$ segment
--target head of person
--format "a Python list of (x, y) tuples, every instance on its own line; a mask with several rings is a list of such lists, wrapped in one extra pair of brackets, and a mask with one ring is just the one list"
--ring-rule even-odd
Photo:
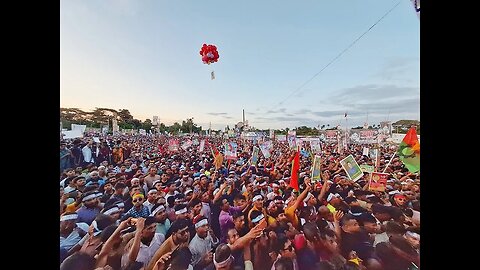
[(89, 233), (93, 234), (93, 236), (100, 236), (100, 235), (104, 229), (111, 225), (115, 223), (115, 221), (111, 216), (103, 214), (99, 214), (98, 213), (94, 220), (91, 224), (89, 228)]
[(360, 205), (358, 201), (355, 197), (347, 197), (346, 199), (345, 197), (345, 201), (350, 207), (353, 206), (358, 206)]
[(150, 216), (153, 216), (157, 222), (162, 222), (162, 223), (167, 219), (167, 215), (166, 210), (164, 205), (160, 204), (155, 204), (152, 208), (152, 210)]
[(246, 190), (248, 193), (252, 193), (254, 189), (254, 187), (253, 183), (249, 182), (246, 184)]
[(105, 176), (106, 174), (106, 167), (102, 165), (98, 167), (98, 172), (100, 176)]
[(142, 241), (146, 242), (150, 242), (153, 238), (155, 234), (157, 223), (156, 219), (154, 217), (150, 216), (149, 216), (145, 218), (145, 220), (144, 227), (141, 233), (141, 237)]
[(151, 203), (155, 202), (157, 198), (158, 191), (154, 188), (153, 188), (149, 190), (147, 194), (147, 200)]
[(227, 240), (228, 244), (233, 245), (239, 238), (240, 237), (237, 230), (234, 228), (232, 228), (228, 230), (227, 235)]
[(121, 164), (123, 165), (120, 165), (120, 172), (123, 173), (126, 171), (127, 167), (125, 164)]
[(392, 219), (392, 217), (390, 213), (390, 208), (391, 207), (382, 205), (376, 204), (372, 204), (372, 206), (371, 208), (374, 215), (381, 223), (388, 221)]
[(186, 204), (178, 204), (174, 206), (175, 213), (177, 221), (179, 219), (187, 219), (188, 215), (188, 210)]
[(62, 262), (60, 266), (60, 270), (94, 270), (96, 261), (95, 258), (86, 253), (76, 252), (69, 256)]
[(230, 269), (231, 266), (234, 260), (230, 247), (226, 244), (222, 243), (216, 248), (213, 259), (213, 262), (217, 270), (225, 269)]
[(402, 236), (404, 235), (406, 231), (405, 227), (401, 224), (393, 221), (388, 221), (385, 225), (385, 230), (386, 234), (390, 237), (394, 235), (398, 235)]
[(97, 195), (95, 191), (90, 191), (83, 194), (82, 202), (84, 206), (88, 208), (92, 208), (96, 207), (99, 203)]
[(84, 176), (77, 176), (77, 177), (73, 179), (73, 182), (77, 189), (81, 189), (82, 188), (86, 185), (86, 181)]
[(138, 186), (140, 185), (140, 181), (139, 178), (135, 178), (137, 177), (133, 178), (130, 180), (131, 186)]
[(304, 203), (305, 202), (307, 206), (312, 206), (316, 207), (317, 201), (316, 197), (313, 194), (309, 192), (307, 195), (308, 196), (304, 199)]
[(125, 184), (121, 182), (117, 182), (114, 187), (115, 189), (115, 193), (119, 195), (123, 194), (124, 190), (125, 190), (126, 186)]
[(177, 219), (172, 223), (167, 235), (172, 235), (173, 241), (177, 244), (181, 243), (185, 243), (189, 240), (190, 236), (189, 228), (189, 224), (188, 220), (184, 219)]
[(254, 205), (256, 209), (260, 210), (263, 209), (263, 203), (264, 199), (262, 195), (261, 194), (258, 194), (254, 195), (252, 200), (253, 204)]
[(287, 236), (283, 234), (279, 234), (277, 237), (277, 241), (275, 244), (274, 248), (277, 253), (281, 255), (281, 257), (284, 257), (292, 259), (296, 258), (295, 248), (294, 248), (293, 244)]
[(292, 270), (294, 269), (293, 264), (293, 260), (289, 257), (281, 257), (275, 262), (274, 266), (276, 270)]
[(202, 187), (207, 187), (207, 183), (208, 179), (206, 175), (201, 175), (200, 179), (200, 183)]
[(133, 207), (140, 208), (143, 204), (145, 199), (143, 194), (139, 192), (138, 193), (134, 193), (132, 196), (132, 204), (135, 206)]
[(327, 220), (328, 221), (332, 222), (334, 221), (333, 217), (333, 213), (331, 212), (327, 206), (326, 206), (323, 205), (318, 208), (318, 214), (317, 212), (318, 218)]
[(195, 217), (193, 221), (197, 235), (201, 238), (203, 239), (207, 236), (209, 229), (208, 219), (205, 217), (201, 215), (199, 215)]
[(167, 184), (168, 192), (172, 194), (174, 193), (177, 188), (176, 183), (172, 181), (173, 182), (170, 182)]
[(220, 201), (220, 208), (222, 211), (226, 211), (227, 212), (230, 208), (230, 204), (228, 200), (225, 196), (223, 196)]
[(311, 222), (306, 222), (303, 226), (304, 235), (307, 241), (309, 241), (313, 243), (318, 243), (316, 242), (320, 241), (320, 231), (315, 223)]
[(201, 201), (205, 203), (211, 202), (210, 201), (210, 194), (207, 192), (203, 192), (201, 196)]
[(113, 190), (113, 187), (111, 182), (110, 181), (106, 181), (103, 186), (103, 188), (104, 192), (109, 193)]
[(361, 228), (358, 222), (353, 215), (346, 213), (341, 220), (341, 227), (344, 232), (351, 234), (357, 233), (361, 231)]
[(407, 198), (404, 194), (400, 193), (398, 193), (393, 196), (393, 201), (394, 199), (395, 204), (401, 207), (405, 205), (406, 205), (407, 199)]
[(193, 195), (193, 190), (189, 188), (188, 187), (184, 194), (185, 196), (186, 201), (190, 201), (192, 199)]
[(320, 236), (321, 241), (326, 250), (333, 254), (339, 252), (339, 246), (337, 237), (334, 231), (330, 229), (326, 229), (321, 231)]
[(66, 177), (75, 177), (75, 169), (73, 168), (69, 168), (65, 170), (66, 174)]
[(267, 213), (267, 214), (271, 216), (275, 216), (276, 217), (279, 211), (277, 206), (273, 200), (268, 200), (264, 202), (264, 207), (266, 207)]
[(104, 207), (104, 209), (102, 211), (103, 214), (108, 215), (114, 219), (114, 220), (118, 220), (120, 217), (122, 213), (121, 209), (116, 205), (114, 204), (112, 205), (107, 206), (109, 207)]
[(420, 248), (420, 234), (414, 232), (408, 231), (404, 235), (406, 239), (413, 248), (418, 249)]
[(234, 227), (237, 231), (237, 232), (245, 227), (245, 217), (243, 213), (241, 212), (235, 212), (233, 216)]
[(174, 253), (169, 265), (165, 266), (167, 270), (185, 270), (189, 269), (189, 265), (191, 261), (192, 257), (192, 254), (188, 247), (181, 247)]
[(149, 175), (152, 177), (156, 175), (157, 173), (157, 168), (153, 167), (150, 167), (148, 171)]
[(361, 214), (358, 219), (359, 223), (363, 229), (369, 233), (374, 234), (382, 233), (381, 227), (379, 223), (372, 214), (366, 212)]
[(193, 212), (194, 217), (195, 216), (199, 215), (202, 209), (202, 203), (200, 199), (196, 198), (193, 198), (189, 203), (189, 207), (191, 207)]
[(234, 206), (244, 206), (247, 202), (246, 197), (243, 195), (239, 193), (240, 194), (237, 194), (234, 198)]
[(262, 212), (257, 210), (253, 210), (250, 214), (251, 221), (254, 227), (255, 226), (259, 224), (265, 220), (265, 217)]
[(63, 234), (70, 234), (76, 226), (76, 223), (78, 216), (76, 212), (64, 212), (60, 217), (60, 233)]

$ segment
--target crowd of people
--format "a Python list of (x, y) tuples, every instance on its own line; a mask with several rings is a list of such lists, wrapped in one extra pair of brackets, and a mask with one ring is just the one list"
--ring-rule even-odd
[[(260, 157), (255, 164), (251, 162), (252, 149), (259, 142), (238, 138), (190, 136), (176, 137), (181, 144), (187, 140), (206, 141), (201, 152), (198, 143), (173, 151), (169, 150), (169, 137), (154, 135), (115, 135), (87, 134), (83, 138), (60, 140), (60, 269), (142, 269), (146, 270), (181, 269), (256, 269), (305, 270), (349, 269), (395, 270), (420, 269), (420, 173), (410, 173), (398, 158), (394, 157), (397, 146), (387, 145), (348, 145), (339, 149), (335, 143), (321, 142), (321, 176), (321, 181), (312, 181), (313, 154), (308, 141), (304, 141), (300, 147), (305, 155), (301, 155), (297, 190), (291, 187), (292, 162), (297, 150), (290, 147), (286, 141), (273, 140), (273, 149), (269, 158)], [(373, 166), (379, 172), (384, 171), (390, 175), (384, 192), (369, 190), (370, 174), (366, 172), (356, 181), (351, 181), (340, 164), (340, 160), (351, 154), (357, 163)], [(227, 141), (235, 141), (238, 146), (237, 159), (218, 162), (218, 153)], [(362, 153), (363, 147), (378, 148), (377, 160)]]

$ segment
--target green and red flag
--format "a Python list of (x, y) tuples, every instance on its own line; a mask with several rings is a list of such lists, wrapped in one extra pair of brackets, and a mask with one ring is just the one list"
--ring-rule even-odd
[(292, 163), (291, 177), (289, 185), (294, 189), (298, 191), (299, 191), (299, 186), (298, 181), (299, 177), (300, 159), (300, 152), (298, 149), (295, 153), (295, 156)]
[(410, 172), (415, 173), (419, 172), (420, 168), (420, 144), (418, 140), (415, 128), (411, 127), (403, 139), (399, 147), (397, 154), (405, 166)]

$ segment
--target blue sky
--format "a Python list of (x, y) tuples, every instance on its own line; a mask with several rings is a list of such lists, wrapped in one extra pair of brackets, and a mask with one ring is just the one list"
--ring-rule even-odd
[[(61, 20), (61, 75), (60, 106), (80, 108), (89, 111), (97, 107), (128, 109), (135, 118), (143, 120), (158, 115), (161, 121), (168, 125), (191, 117), (206, 129), (210, 121), (215, 130), (241, 121), (243, 108), (250, 125), (260, 128), (292, 128), (296, 126), (345, 125), (343, 114), (348, 113), (348, 127), (362, 125), (367, 119), (371, 125), (385, 120), (420, 119), (420, 23), (410, 0), (400, 0), (400, 4), (338, 59), (303, 87), (298, 89), (323, 68), (394, 6), (399, 0), (354, 0), (332, 1), (320, 0), (288, 1), (284, 0), (240, 1), (179, 0), (175, 1), (133, 0), (62, 0), (60, 12)], [(219, 61), (211, 65), (203, 65), (199, 51), (203, 43), (216, 45), (220, 56)], [(214, 81), (209, 78), (212, 69), (217, 77)]]

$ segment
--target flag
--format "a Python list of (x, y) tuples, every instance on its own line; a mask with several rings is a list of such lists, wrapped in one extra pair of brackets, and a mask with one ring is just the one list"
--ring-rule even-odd
[(411, 127), (403, 139), (398, 149), (397, 154), (405, 166), (410, 172), (415, 173), (420, 170), (420, 145), (417, 136), (415, 128)]
[(296, 190), (299, 191), (298, 179), (299, 177), (300, 158), (300, 152), (297, 150), (295, 154), (295, 156), (292, 163), (291, 177), (290, 182), (290, 186)]
[(420, 0), (411, 0), (411, 1), (413, 5), (417, 15), (420, 20)]

